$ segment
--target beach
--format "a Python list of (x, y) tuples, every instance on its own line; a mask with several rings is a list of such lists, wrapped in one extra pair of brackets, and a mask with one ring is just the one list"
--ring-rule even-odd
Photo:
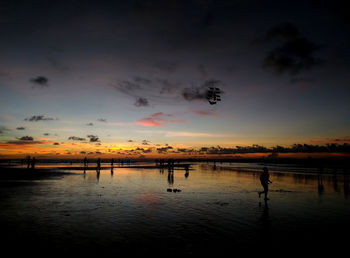
[[(139, 167), (116, 167), (111, 171), (110, 164), (102, 164), (102, 170), (98, 173), (94, 170), (78, 170), (79, 164), (72, 164), (72, 170), (64, 163), (59, 170), (56, 164), (45, 165), (33, 170), (22, 168), (1, 168), (1, 227), (6, 236), (4, 247), (10, 248), (16, 252), (43, 253), (50, 251), (62, 254), (77, 253), (87, 255), (118, 254), (122, 253), (137, 254), (174, 254), (178, 255), (209, 254), (223, 254), (235, 250), (249, 252), (255, 250), (250, 248), (251, 244), (263, 248), (286, 248), (297, 245), (311, 251), (317, 246), (327, 243), (327, 249), (341, 245), (347, 240), (342, 235), (347, 233), (350, 228), (348, 217), (350, 213), (349, 198), (349, 182), (348, 175), (341, 174), (335, 175), (331, 174), (323, 175), (289, 172), (271, 172), (270, 200), (266, 202), (256, 194), (262, 189), (259, 180), (260, 171), (251, 169), (250, 171), (231, 168), (226, 163), (221, 166), (205, 163), (192, 164), (187, 176), (185, 170), (180, 168), (170, 172), (166, 169), (145, 168), (148, 164)], [(18, 244), (24, 248), (17, 249)], [(176, 189), (181, 191), (167, 191)]]

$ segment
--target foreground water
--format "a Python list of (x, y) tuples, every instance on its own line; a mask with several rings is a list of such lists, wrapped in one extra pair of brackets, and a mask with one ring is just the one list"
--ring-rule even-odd
[[(106, 252), (137, 251), (141, 253), (158, 251), (183, 254), (200, 253), (215, 253), (232, 249), (254, 247), (258, 243), (269, 248), (284, 246), (303, 245), (312, 248), (321, 245), (338, 249), (346, 239), (350, 228), (349, 217), (350, 213), (349, 186), (349, 177), (344, 175), (321, 175), (281, 172), (271, 172), (270, 199), (267, 203), (256, 193), (261, 190), (259, 178), (260, 171), (244, 171), (226, 166), (220, 168), (205, 164), (196, 164), (187, 174), (185, 170), (175, 170), (173, 174), (166, 170), (134, 168), (118, 168), (103, 170), (98, 174), (95, 170), (79, 171), (66, 169), (73, 174), (54, 179), (27, 182), (17, 181), (15, 187), (8, 185), (1, 187), (0, 221), (7, 240), (2, 244), (26, 246), (32, 251), (46, 249), (70, 252), (76, 251), (88, 254)], [(168, 189), (180, 189), (182, 192), (169, 192)]]

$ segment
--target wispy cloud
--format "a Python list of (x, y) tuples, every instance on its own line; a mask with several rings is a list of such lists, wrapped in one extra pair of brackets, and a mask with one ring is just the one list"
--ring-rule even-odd
[(148, 117), (140, 119), (135, 122), (137, 124), (148, 127), (160, 127), (165, 125), (169, 123), (183, 123), (186, 121), (182, 120), (178, 120), (170, 119), (168, 118), (173, 116), (170, 114), (166, 114), (162, 112), (158, 112), (153, 114)]
[(24, 119), (24, 121), (36, 122), (40, 121), (44, 121), (59, 120), (56, 118), (50, 117), (43, 115), (34, 115), (30, 117)]
[(181, 132), (166, 132), (165, 136), (168, 137), (226, 137), (229, 135), (223, 134), (215, 134), (211, 133), (195, 132), (189, 132), (183, 131)]

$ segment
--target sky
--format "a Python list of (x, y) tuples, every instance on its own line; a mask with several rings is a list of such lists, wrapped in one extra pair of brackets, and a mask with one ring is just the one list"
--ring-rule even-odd
[[(202, 148), (235, 148), (239, 146), (291, 146), (295, 144), (342, 144), (350, 142), (350, 50), (350, 18), (348, 1), (325, 1), (198, 0), (54, 1), (10, 0), (0, 2), (0, 157), (21, 157), (35, 155), (49, 157), (130, 155), (140, 157), (152, 154), (189, 153)], [(221, 100), (212, 106), (205, 97), (209, 87), (219, 87)]]

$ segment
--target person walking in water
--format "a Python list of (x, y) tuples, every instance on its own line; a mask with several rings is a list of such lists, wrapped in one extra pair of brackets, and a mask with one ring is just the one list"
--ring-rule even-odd
[(262, 187), (263, 185), (264, 191), (258, 192), (259, 196), (259, 199), (261, 195), (263, 192), (265, 196), (264, 200), (270, 200), (267, 198), (268, 190), (268, 184), (272, 183), (269, 179), (269, 175), (270, 177), (267, 167), (265, 167), (263, 168), (263, 172), (260, 176), (260, 180)]

